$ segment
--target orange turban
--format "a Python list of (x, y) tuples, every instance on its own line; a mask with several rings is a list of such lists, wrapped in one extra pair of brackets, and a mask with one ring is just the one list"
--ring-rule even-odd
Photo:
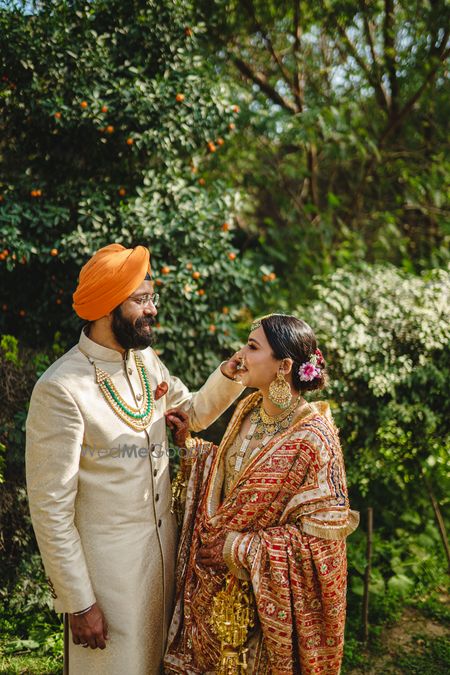
[(150, 257), (149, 250), (143, 246), (127, 249), (119, 244), (112, 244), (98, 250), (80, 271), (77, 289), (73, 295), (73, 308), (80, 318), (92, 321), (96, 320), (106, 315), (123, 302), (144, 280), (147, 274), (150, 274)]

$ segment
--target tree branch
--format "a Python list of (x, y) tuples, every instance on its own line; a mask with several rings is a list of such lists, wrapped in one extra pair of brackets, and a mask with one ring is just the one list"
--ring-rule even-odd
[(255, 28), (261, 35), (268, 51), (274, 60), (283, 79), (286, 83), (291, 91), (293, 90), (293, 84), (291, 80), (289, 72), (284, 65), (281, 58), (275, 49), (269, 34), (263, 27), (257, 18), (253, 0), (244, 0), (244, 4), (246, 5), (247, 11), (251, 14)]
[(261, 90), (274, 102), (292, 114), (296, 114), (299, 112), (295, 104), (288, 99), (279, 94), (276, 90), (270, 83), (267, 77), (264, 73), (256, 71), (246, 62), (239, 57), (232, 53), (231, 52), (231, 57), (235, 65), (242, 74), (253, 82), (258, 85)]
[(391, 94), (390, 101), (390, 107), (391, 115), (395, 116), (398, 112), (398, 84), (396, 70), (396, 57), (395, 44), (393, 32), (394, 10), (394, 5), (393, 0), (384, 0), (385, 13), (383, 27), (384, 53), (384, 60), (386, 64), (388, 73), (390, 90)]
[[(337, 29), (348, 51), (363, 71), (369, 83), (373, 87), (377, 99), (381, 107), (387, 111), (389, 108), (389, 100), (383, 87), (375, 74), (371, 70), (364, 60), (359, 54), (356, 47), (349, 38), (344, 28), (337, 21), (336, 24)], [(338, 49), (340, 49), (338, 44)]]
[(293, 0), (294, 8), (294, 15), (293, 36), (294, 40), (293, 44), (294, 62), (294, 97), (298, 108), (300, 112), (303, 110), (304, 104), (304, 95), (303, 86), (301, 83), (299, 69), (299, 58), (301, 43), (301, 36), (302, 30), (300, 24), (300, 0)]
[(377, 74), (377, 77), (380, 83), (381, 88), (382, 86), (380, 74), (380, 65), (378, 57), (376, 53), (374, 37), (373, 30), (373, 23), (369, 21), (367, 10), (366, 0), (359, 0), (360, 10), (363, 16), (364, 26), (366, 36), (369, 46), (371, 54), (373, 66)]
[[(439, 68), (450, 54), (450, 47), (446, 50), (442, 51), (438, 48), (439, 55), (439, 59), (434, 68), (432, 68), (424, 80), (422, 84), (415, 93), (405, 104), (395, 117), (391, 118), (387, 126), (379, 139), (378, 146), (381, 148), (387, 138), (400, 124), (405, 119), (421, 96), (428, 85), (434, 78)], [(445, 35), (440, 46), (441, 47), (442, 43), (446, 44), (448, 38), (448, 34), (446, 38)]]

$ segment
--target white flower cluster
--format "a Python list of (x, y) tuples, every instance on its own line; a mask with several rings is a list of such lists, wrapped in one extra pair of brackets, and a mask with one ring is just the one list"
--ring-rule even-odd
[[(348, 383), (355, 380), (364, 381), (375, 396), (394, 395), (396, 386), (408, 383), (408, 378), (414, 369), (425, 367), (432, 361), (437, 351), (449, 349), (450, 331), (450, 271), (441, 269), (432, 271), (419, 277), (406, 274), (390, 266), (367, 266), (359, 273), (340, 269), (330, 277), (327, 283), (318, 287), (318, 300), (306, 312), (308, 318), (327, 354), (327, 358), (339, 372), (340, 377)], [(300, 309), (297, 316), (305, 316), (305, 312)]]

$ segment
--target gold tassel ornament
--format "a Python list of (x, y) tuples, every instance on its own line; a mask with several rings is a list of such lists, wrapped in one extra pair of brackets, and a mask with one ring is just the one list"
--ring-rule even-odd
[(249, 583), (238, 579), (230, 573), (226, 575), (224, 588), (216, 596), (213, 601), (211, 623), (214, 631), (221, 642), (221, 652), (217, 671), (217, 675), (244, 675), (247, 670), (247, 650), (245, 646), (249, 631), (255, 625), (255, 612)]

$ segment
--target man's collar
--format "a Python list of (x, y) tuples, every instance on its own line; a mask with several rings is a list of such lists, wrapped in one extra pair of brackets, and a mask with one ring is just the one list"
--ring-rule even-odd
[(128, 361), (132, 354), (132, 350), (129, 350), (123, 355), (118, 351), (101, 345), (95, 342), (88, 337), (85, 332), (85, 328), (82, 328), (78, 345), (81, 352), (95, 360), (99, 360), (113, 362), (121, 362), (124, 360)]

